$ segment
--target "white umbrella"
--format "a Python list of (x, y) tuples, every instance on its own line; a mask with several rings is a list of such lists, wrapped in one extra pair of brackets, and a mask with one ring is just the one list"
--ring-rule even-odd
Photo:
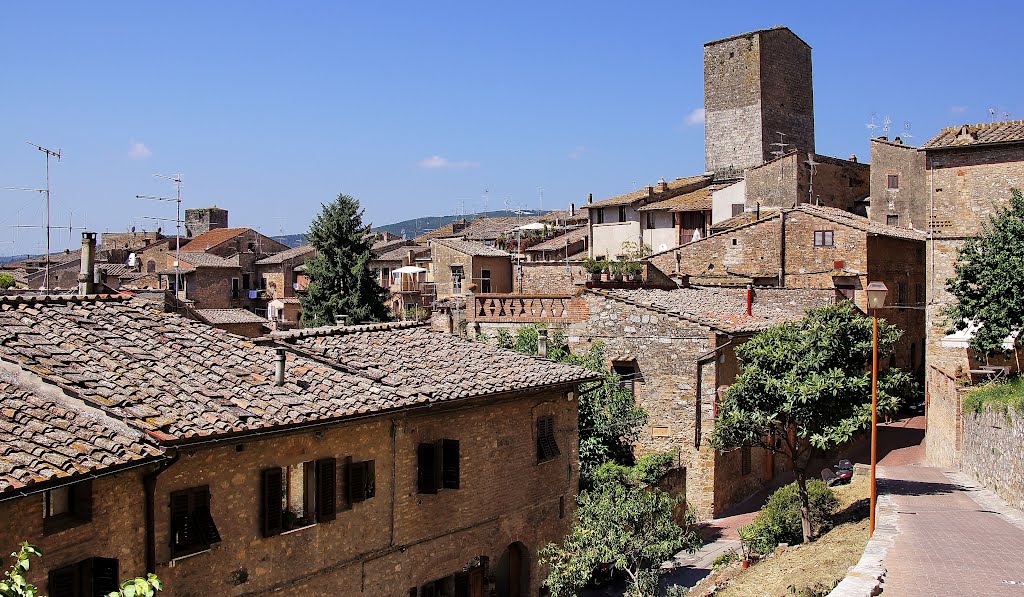
[(407, 274), (414, 274), (423, 273), (427, 271), (426, 269), (420, 267), (414, 266), (404, 266), (399, 268), (392, 271), (392, 275)]

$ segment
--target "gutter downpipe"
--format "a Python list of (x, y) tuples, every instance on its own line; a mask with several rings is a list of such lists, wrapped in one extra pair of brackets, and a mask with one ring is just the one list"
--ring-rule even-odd
[[(725, 343), (716, 347), (712, 350), (698, 357), (695, 362), (696, 368), (696, 376), (695, 383), (696, 397), (695, 404), (696, 408), (695, 419), (695, 447), (699, 450), (702, 439), (702, 418), (701, 398), (702, 392), (702, 367), (704, 363), (709, 362), (715, 359), (719, 351), (729, 346), (733, 343), (732, 338)], [(717, 415), (717, 403), (714, 403), (713, 417)]]
[(155, 490), (158, 477), (178, 460), (180, 453), (176, 450), (172, 457), (160, 463), (155, 470), (143, 476), (145, 507), (145, 565), (147, 573), (156, 573), (156, 549), (155, 526)]

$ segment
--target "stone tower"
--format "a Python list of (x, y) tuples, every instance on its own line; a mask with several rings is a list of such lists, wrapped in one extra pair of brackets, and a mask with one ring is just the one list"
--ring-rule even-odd
[(223, 228), (228, 228), (228, 211), (224, 209), (213, 206), (213, 207), (194, 209), (186, 209), (184, 221), (186, 238), (191, 238), (214, 229)]
[(740, 178), (744, 169), (759, 165), (773, 158), (772, 151), (779, 149), (771, 144), (780, 141), (779, 131), (784, 133), (785, 151), (799, 150), (803, 153), (815, 152), (812, 79), (811, 47), (787, 28), (781, 26), (747, 33), (706, 43), (704, 47), (705, 89), (705, 137), (706, 171), (714, 172), (717, 179)]

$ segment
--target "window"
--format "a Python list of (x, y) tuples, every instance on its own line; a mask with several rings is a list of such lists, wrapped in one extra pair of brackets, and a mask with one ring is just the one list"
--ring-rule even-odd
[(267, 287), (267, 279), (265, 276), (261, 276), (260, 283), (260, 290), (265, 290)]
[(460, 489), (460, 448), (458, 440), (448, 439), (443, 439), (433, 442), (419, 444), (417, 450), (417, 481), (418, 493), (425, 494), (436, 494), (441, 489)]
[(657, 221), (656, 214), (650, 211), (646, 213), (646, 227), (649, 229), (653, 229), (657, 228)]
[(751, 446), (741, 446), (741, 475), (745, 476), (750, 474), (752, 470), (752, 462)]
[(890, 226), (894, 226), (894, 227), (899, 225), (899, 216), (895, 214), (889, 214), (886, 218), (886, 223)]
[(614, 363), (612, 369), (620, 378), (619, 385), (628, 390), (630, 394), (635, 396), (635, 381), (637, 377), (638, 370), (634, 363)]
[(851, 285), (836, 285), (837, 295), (838, 293), (837, 299), (845, 299), (853, 301), (855, 297), (855, 286)]
[(49, 571), (47, 590), (50, 597), (97, 597), (104, 596), (119, 590), (119, 563), (118, 559), (94, 557), (73, 564)]
[(887, 177), (887, 190), (899, 190), (899, 174), (888, 174)]
[(210, 494), (208, 485), (185, 490), (172, 492), (170, 496), (170, 539), (172, 558), (207, 550), (213, 544), (221, 540), (210, 511)]
[(155, 273), (156, 271), (156, 263), (153, 259), (147, 262), (147, 264), (146, 269), (147, 273)]
[(491, 271), (488, 269), (482, 269), (481, 272), (481, 293), (490, 293), (492, 288), (491, 285)]
[(595, 217), (595, 224), (604, 224), (604, 208), (598, 208), (593, 210)]
[(744, 212), (744, 203), (739, 203), (737, 204), (731, 204), (731, 215), (734, 217), (740, 215)]
[(834, 246), (834, 231), (830, 230), (819, 230), (814, 232), (814, 246), (819, 247), (829, 247)]
[(537, 428), (537, 458), (538, 462), (543, 462), (551, 460), (561, 455), (556, 440), (554, 428), (554, 416), (545, 416), (538, 418), (536, 422)]
[(231, 298), (236, 300), (239, 296), (239, 278), (231, 278)]
[(251, 275), (248, 273), (244, 273), (242, 276), (242, 288), (248, 291), (251, 287)]
[(907, 301), (906, 290), (906, 282), (897, 282), (897, 305), (905, 305)]
[(386, 288), (390, 287), (391, 281), (391, 272), (390, 268), (381, 268), (380, 273), (381, 285)]
[(626, 216), (626, 206), (619, 206), (618, 209), (618, 221), (621, 222), (625, 222), (627, 221)]
[(371, 460), (359, 462), (351, 462), (351, 459), (346, 459), (346, 506), (349, 507), (353, 504), (365, 501), (375, 496), (375, 461)]
[(737, 246), (738, 244), (738, 239), (734, 238), (732, 240), (732, 244), (733, 246)]
[(92, 516), (92, 482), (88, 480), (47, 491), (45, 495), (43, 529), (45, 534), (56, 533), (90, 521)]
[(337, 510), (336, 473), (336, 458), (326, 458), (282, 467), (275, 467), (262, 472), (262, 507), (263, 535), (267, 537), (320, 522), (335, 520)]
[(452, 290), (453, 294), (462, 294), (462, 282), (464, 271), (462, 266), (455, 266), (451, 266)]

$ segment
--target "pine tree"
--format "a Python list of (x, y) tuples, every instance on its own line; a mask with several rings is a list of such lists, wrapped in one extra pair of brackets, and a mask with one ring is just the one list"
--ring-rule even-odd
[(363, 211), (354, 197), (341, 194), (332, 202), (322, 206), (322, 211), (312, 222), (307, 238), (319, 253), (304, 264), (310, 280), (306, 293), (301, 297), (302, 321), (305, 326), (334, 325), (336, 316), (346, 315), (351, 323), (387, 320), (389, 315), (387, 303), (388, 291), (381, 287), (367, 266), (372, 258), (371, 247), (370, 226), (362, 223)]

